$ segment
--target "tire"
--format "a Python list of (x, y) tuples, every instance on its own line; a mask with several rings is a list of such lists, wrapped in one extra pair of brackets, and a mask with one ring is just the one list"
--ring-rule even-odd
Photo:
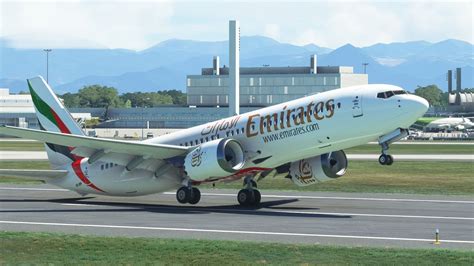
[(254, 193), (254, 203), (253, 201), (254, 206), (258, 206), (260, 204), (261, 200), (261, 192), (260, 194), (259, 190), (255, 190), (253, 191)]
[(386, 165), (392, 165), (394, 161), (393, 157), (391, 155), (387, 155), (387, 160), (388, 158)]
[(238, 201), (241, 206), (248, 206), (252, 204), (253, 199), (252, 195), (251, 190), (245, 189), (243, 189), (239, 191), (237, 197)]
[(184, 204), (189, 202), (191, 197), (191, 190), (187, 187), (182, 187), (178, 189), (176, 193), (176, 198), (179, 203)]
[(378, 160), (381, 165), (386, 165), (388, 160), (388, 156), (384, 154), (380, 155), (380, 156)]
[(201, 194), (199, 189), (194, 187), (193, 186), (191, 196), (189, 200), (189, 203), (193, 205), (198, 203), (199, 202), (201, 198)]

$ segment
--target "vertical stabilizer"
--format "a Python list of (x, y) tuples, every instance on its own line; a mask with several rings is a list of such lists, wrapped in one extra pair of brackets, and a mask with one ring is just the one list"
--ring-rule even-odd
[[(35, 108), (40, 127), (42, 130), (67, 134), (84, 135), (84, 133), (76, 122), (49, 86), (41, 76), (40, 76), (27, 80), (29, 89)], [(70, 153), (70, 149), (69, 147), (46, 143), (46, 150), (50, 161), (53, 166), (58, 166), (66, 164), (77, 159), (75, 156)]]

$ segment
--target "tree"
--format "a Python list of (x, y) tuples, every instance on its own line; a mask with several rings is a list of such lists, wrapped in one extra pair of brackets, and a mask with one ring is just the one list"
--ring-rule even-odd
[(426, 99), (430, 104), (430, 106), (442, 106), (442, 94), (443, 92), (435, 85), (429, 85), (424, 87), (418, 86), (418, 87), (415, 91), (415, 95), (417, 95)]
[(80, 98), (78, 94), (74, 93), (75, 94), (69, 93), (67, 93), (59, 97), (63, 99), (64, 103), (65, 106), (70, 108), (81, 107), (80, 102)]
[(173, 104), (180, 105), (186, 105), (187, 103), (187, 99), (186, 94), (181, 91), (177, 90), (162, 90), (164, 91), (160, 91), (157, 93), (164, 95), (168, 95), (172, 97), (172, 100)]
[(118, 107), (122, 105), (121, 100), (118, 95), (117, 89), (111, 87), (96, 85), (89, 86), (85, 86), (79, 90), (78, 94), (80, 101), (80, 107), (101, 107), (105, 108), (114, 107)]

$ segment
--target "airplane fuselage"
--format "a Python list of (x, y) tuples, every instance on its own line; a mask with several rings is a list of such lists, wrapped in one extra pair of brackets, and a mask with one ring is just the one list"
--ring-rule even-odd
[[(382, 93), (403, 90), (397, 86), (375, 84), (337, 89), (309, 96), (201, 125), (144, 141), (145, 143), (168, 144), (192, 147), (217, 139), (230, 138), (237, 140), (244, 150), (246, 159), (243, 170), (262, 169), (272, 169), (282, 164), (307, 158), (364, 144), (398, 128), (407, 128), (426, 111), (426, 101), (416, 96), (404, 93), (388, 96)], [(160, 192), (180, 187), (181, 181), (167, 178), (155, 177), (152, 164), (149, 169), (136, 169), (129, 171), (123, 166), (101, 160), (89, 165), (85, 157), (78, 165), (71, 165), (71, 174), (55, 182), (59, 186), (74, 190), (82, 194), (92, 193), (123, 196), (134, 196)], [(78, 180), (77, 174), (85, 176), (84, 180)], [(83, 184), (86, 182), (93, 183), (96, 188)]]

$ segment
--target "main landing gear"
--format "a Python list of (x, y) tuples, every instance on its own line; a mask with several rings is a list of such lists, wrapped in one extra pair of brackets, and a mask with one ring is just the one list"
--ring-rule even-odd
[(237, 197), (238, 201), (241, 206), (250, 207), (255, 207), (259, 205), (261, 200), (261, 194), (258, 189), (257, 191), (257, 186), (256, 182), (251, 178), (253, 177), (246, 177), (244, 180), (244, 184), (245, 188), (240, 190), (238, 193)]
[(382, 150), (381, 154), (378, 160), (381, 165), (392, 165), (394, 161), (393, 157), (387, 153), (390, 144), (403, 138), (409, 135), (409, 133), (407, 129), (403, 129), (399, 128), (383, 136), (379, 137), (379, 145), (381, 146)]
[(176, 193), (176, 198), (178, 202), (184, 204), (188, 203), (193, 205), (198, 203), (199, 202), (201, 198), (201, 194), (199, 189), (194, 187), (188, 186), (184, 186), (180, 188), (179, 188)]

